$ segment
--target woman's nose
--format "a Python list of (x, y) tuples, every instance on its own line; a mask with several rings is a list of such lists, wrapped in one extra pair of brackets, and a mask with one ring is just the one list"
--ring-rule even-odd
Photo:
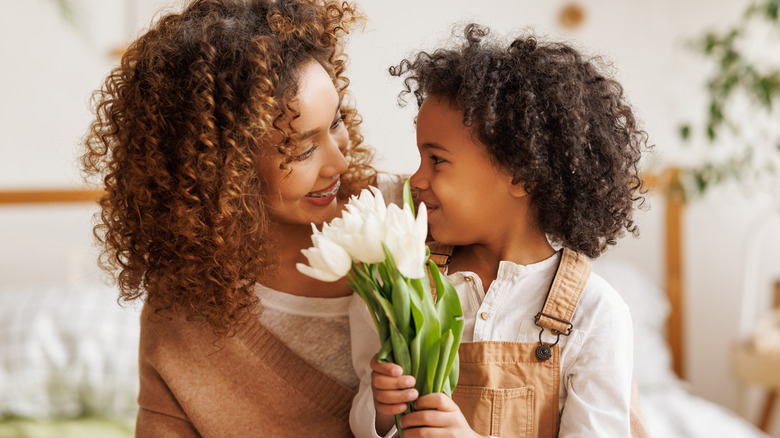
[(332, 176), (345, 173), (348, 168), (348, 163), (345, 156), (348, 142), (348, 138), (344, 141), (335, 140), (331, 145), (328, 145), (326, 159), (323, 169), (323, 173), (327, 176)]

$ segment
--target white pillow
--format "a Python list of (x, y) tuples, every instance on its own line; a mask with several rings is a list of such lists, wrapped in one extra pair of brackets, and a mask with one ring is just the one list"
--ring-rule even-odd
[(120, 306), (116, 300), (118, 294), (113, 288), (100, 284), (85, 286), (31, 286), (0, 289), (0, 416), (9, 415), (38, 418), (57, 417), (72, 417), (86, 414), (125, 419), (133, 417), (137, 411), (139, 312), (133, 305)]
[(671, 355), (665, 335), (670, 306), (664, 291), (631, 264), (626, 262), (606, 260), (594, 262), (594, 270), (613, 286), (629, 306), (633, 322), (634, 336), (634, 376), (640, 389), (644, 387), (679, 383), (671, 367)]

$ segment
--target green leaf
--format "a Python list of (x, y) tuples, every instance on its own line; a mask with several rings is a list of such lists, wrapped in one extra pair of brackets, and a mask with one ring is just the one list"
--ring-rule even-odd
[(398, 270), (393, 257), (389, 249), (383, 241), (382, 245), (386, 258), (382, 263), (387, 271), (388, 276), (392, 277), (391, 273), (399, 271)]
[(403, 187), (403, 203), (411, 208), (412, 215), (416, 217), (414, 204), (411, 193), (410, 184), (410, 179), (407, 178), (404, 182)]
[(410, 338), (411, 308), (411, 300), (409, 288), (404, 278), (396, 271), (394, 278), (394, 286), (392, 292), (392, 303), (395, 316), (395, 320), (401, 334), (405, 342), (408, 342)]
[(451, 397), (457, 385), (458, 380), (459, 376), (459, 359), (457, 353), (450, 369), (448, 378), (447, 383), (443, 389), (444, 393)]
[[(453, 321), (451, 332), (453, 335), (453, 343), (452, 347), (448, 352), (447, 362), (445, 363), (444, 376), (452, 376), (453, 370), (455, 370), (455, 378), (454, 382), (450, 382), (449, 388), (450, 388), (449, 396), (454, 389), (457, 383), (457, 376), (459, 367), (458, 358), (458, 351), (462, 336), (465, 320), (461, 318)], [(444, 392), (443, 387), (441, 392)]]
[(442, 335), (440, 343), (440, 352), (435, 372), (432, 388), (432, 392), (442, 392), (445, 379), (445, 372), (450, 353), (453, 348), (454, 338), (452, 330), (449, 330)]
[(374, 264), (374, 270), (373, 275), (375, 276), (378, 274), (381, 281), (382, 285), (381, 289), (383, 294), (386, 298), (390, 298), (394, 287), (392, 278), (386, 266), (383, 262), (378, 264)]
[(454, 318), (460, 318), (464, 316), (457, 292), (450, 282), (439, 272), (434, 262), (429, 260), (429, 267), (430, 273), (433, 278), (437, 291), (437, 300), (436, 307), (439, 321), (443, 324), (441, 329), (443, 334), (443, 332), (450, 329), (449, 321)]
[[(438, 298), (436, 304), (436, 308), (441, 327), (440, 329), (443, 337), (448, 333), (452, 335), (452, 344), (448, 349), (443, 347), (442, 354), (446, 356), (440, 362), (444, 368), (437, 377), (437, 390), (442, 390), (444, 380), (450, 373), (454, 363), (457, 361), (457, 351), (462, 338), (462, 334), (465, 322), (463, 318), (463, 313), (457, 292), (450, 282), (439, 272), (434, 262), (429, 260), (429, 270), (438, 291)], [(454, 385), (450, 388), (454, 391)]]
[(680, 136), (683, 140), (689, 140), (690, 136), (690, 129), (691, 131), (690, 125), (686, 124), (685, 124), (681, 126), (679, 130)]
[(368, 291), (372, 286), (361, 279), (361, 276), (354, 274), (361, 270), (353, 264), (353, 269), (348, 275), (349, 280), (348, 285), (351, 289), (357, 293), (367, 306), (378, 332), (380, 343), (382, 343), (389, 339), (389, 335), (387, 319), (379, 304), (373, 299)]
[[(411, 370), (413, 376), (417, 376), (420, 370), (421, 352), (422, 337), (417, 335), (424, 324), (424, 314), (416, 304), (412, 298), (410, 308), (415, 331), (410, 341)], [(414, 290), (410, 293), (415, 294)]]
[(778, 12), (780, 9), (780, 0), (770, 0), (768, 1), (767, 10), (767, 16), (772, 20), (777, 21), (778, 19)]
[[(410, 284), (412, 288), (411, 298), (412, 302), (413, 316), (415, 320), (416, 335), (412, 340), (412, 351), (415, 353), (419, 352), (418, 371), (416, 375), (417, 381), (415, 386), (422, 395), (430, 393), (430, 386), (425, 387), (428, 379), (433, 379), (433, 375), (427, 376), (431, 360), (430, 356), (433, 344), (437, 344), (440, 338), (440, 326), (437, 313), (427, 283), (427, 279), (422, 279), (411, 279)], [(422, 322), (417, 324), (417, 318)]]
[(393, 344), (389, 336), (382, 344), (377, 357), (378, 362), (382, 363), (385, 362), (394, 362), (394, 359), (392, 353), (393, 350), (392, 345)]
[(391, 330), (390, 337), (392, 343), (394, 362), (401, 366), (405, 375), (408, 375), (411, 371), (411, 362), (408, 344), (396, 324), (391, 322), (390, 327)]
[(438, 367), (441, 350), (441, 338), (438, 336), (433, 340), (432, 338), (430, 343), (426, 342), (429, 346), (426, 350), (427, 362), (426, 360), (427, 367), (423, 390), (420, 394), (428, 394), (434, 392), (434, 387), (437, 367)]

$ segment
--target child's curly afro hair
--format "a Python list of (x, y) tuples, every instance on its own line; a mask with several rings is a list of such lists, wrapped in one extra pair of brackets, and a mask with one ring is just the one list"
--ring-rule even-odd
[(532, 37), (518, 37), (505, 46), (486, 39), (490, 29), (474, 24), (465, 27), (465, 42), (458, 47), (420, 53), (389, 69), (392, 76), (406, 76), (400, 98), (402, 104), (406, 95), (413, 94), (420, 106), (428, 95), (442, 98), (464, 112), (464, 125), (472, 127), (476, 140), (485, 145), (492, 158), (521, 182), (532, 196), (540, 225), (553, 244), (558, 244), (595, 258), (627, 231), (637, 236), (638, 230), (632, 219), (635, 204), (643, 202), (643, 189), (638, 167), (642, 150), (647, 147), (647, 134), (639, 129), (631, 108), (625, 99), (621, 85), (600, 71), (598, 59), (588, 59), (572, 47), (558, 43), (543, 43)]

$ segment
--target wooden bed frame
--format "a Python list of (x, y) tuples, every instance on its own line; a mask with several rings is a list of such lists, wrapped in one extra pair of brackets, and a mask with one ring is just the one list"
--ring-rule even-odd
[[(650, 191), (662, 195), (665, 205), (664, 219), (665, 239), (664, 245), (665, 273), (664, 285), (671, 307), (671, 311), (667, 326), (667, 340), (671, 350), (673, 370), (681, 379), (685, 379), (684, 344), (684, 326), (683, 321), (684, 307), (682, 237), (682, 225), (684, 206), (684, 200), (680, 182), (680, 170), (676, 168), (669, 168), (661, 172), (646, 176), (645, 180)], [(19, 204), (69, 203), (96, 202), (102, 194), (102, 190), (90, 188), (67, 189), (0, 191), (0, 205)]]

